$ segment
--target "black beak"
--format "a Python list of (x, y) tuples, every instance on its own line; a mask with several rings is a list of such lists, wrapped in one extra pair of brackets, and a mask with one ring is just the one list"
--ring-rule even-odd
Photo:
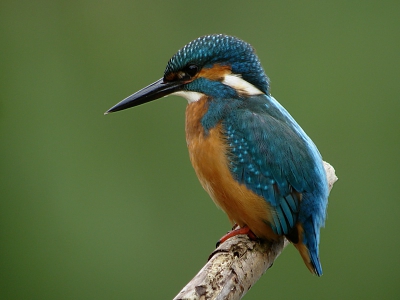
[(122, 110), (149, 102), (160, 98), (182, 89), (183, 83), (178, 81), (172, 82), (164, 82), (163, 78), (162, 78), (142, 89), (121, 101), (111, 108), (104, 113), (106, 114)]

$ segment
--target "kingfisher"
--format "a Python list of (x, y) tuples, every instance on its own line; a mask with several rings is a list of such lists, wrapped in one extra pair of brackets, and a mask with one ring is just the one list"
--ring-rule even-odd
[(185, 128), (187, 145), (191, 162), (202, 186), (206, 190), (217, 206), (225, 212), (232, 224), (238, 226), (220, 240), (222, 242), (229, 238), (238, 234), (245, 234), (263, 240), (276, 240), (284, 236), (297, 248), (305, 264), (312, 273), (321, 276), (322, 272), (319, 255), (320, 228), (324, 226), (328, 199), (328, 183), (321, 155), (313, 142), (283, 106), (271, 95), (269, 81), (252, 46), (244, 41), (232, 36), (221, 34), (213, 34), (197, 38), (180, 49), (168, 62), (162, 78), (126, 98), (108, 110), (105, 114), (122, 110), (139, 105), (170, 95), (181, 96), (187, 100)]

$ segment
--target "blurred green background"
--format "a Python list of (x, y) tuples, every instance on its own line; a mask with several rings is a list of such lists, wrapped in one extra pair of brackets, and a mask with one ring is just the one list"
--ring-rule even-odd
[(244, 299), (394, 299), (400, 293), (399, 218), (400, 83), (400, 1), (394, 1), (246, 1), (28, 1), (3, 0), (0, 5), (0, 137), (0, 299), (172, 299), (204, 264), (215, 243), (230, 227), (224, 212), (218, 210), (200, 186), (189, 162), (184, 135), (185, 99), (172, 97), (105, 117), (103, 112), (130, 94), (161, 77), (168, 59), (182, 46), (201, 35), (212, 33), (225, 33), (240, 37), (254, 46), (271, 80), (273, 94), (292, 114), (318, 146), (325, 159), (335, 167), (339, 178), (331, 194), (326, 228), (322, 230), (321, 253), (324, 275), (321, 279), (310, 275), (294, 247), (288, 247), (274, 265), (248, 293)]

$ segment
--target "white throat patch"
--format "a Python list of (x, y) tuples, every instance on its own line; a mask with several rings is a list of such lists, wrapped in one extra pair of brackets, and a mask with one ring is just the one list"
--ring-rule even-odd
[(202, 93), (191, 91), (179, 91), (177, 92), (171, 93), (171, 95), (175, 95), (180, 96), (184, 98), (188, 101), (189, 104), (193, 102), (197, 102), (199, 100), (203, 97), (206, 96)]

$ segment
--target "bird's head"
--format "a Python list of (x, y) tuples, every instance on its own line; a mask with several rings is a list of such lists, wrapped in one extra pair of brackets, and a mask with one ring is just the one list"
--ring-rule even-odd
[(205, 95), (212, 98), (227, 98), (247, 96), (262, 94), (269, 94), (269, 83), (259, 60), (250, 44), (231, 36), (216, 34), (201, 37), (191, 42), (179, 50), (169, 61), (162, 78), (123, 100), (108, 110), (106, 113), (114, 112), (142, 104), (172, 94), (182, 96), (187, 99), (189, 103), (197, 101)]

